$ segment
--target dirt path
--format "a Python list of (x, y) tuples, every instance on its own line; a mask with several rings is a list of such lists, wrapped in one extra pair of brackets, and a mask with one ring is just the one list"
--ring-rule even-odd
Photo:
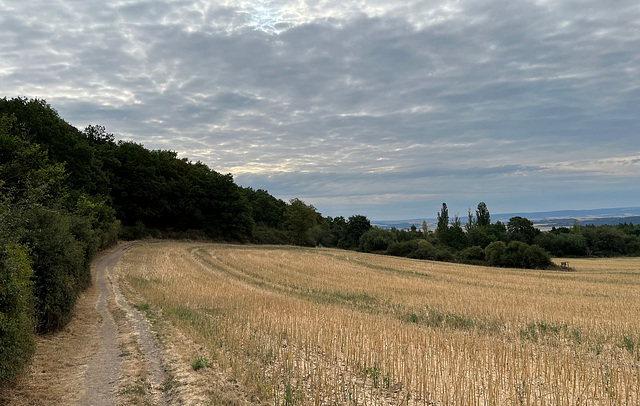
[(78, 298), (72, 321), (62, 330), (50, 335), (37, 337), (37, 350), (28, 369), (20, 376), (0, 386), (0, 406), (53, 406), (68, 405), (85, 406), (116, 405), (167, 406), (171, 405), (192, 406), (207, 404), (258, 405), (265, 404), (232, 375), (214, 366), (196, 371), (190, 366), (195, 357), (204, 355), (204, 347), (195, 343), (178, 328), (164, 318), (161, 310), (151, 308), (125, 280), (123, 268), (119, 261), (130, 248), (145, 243), (123, 243), (98, 255), (92, 265), (93, 285)]
[(74, 318), (71, 323), (58, 333), (38, 338), (38, 349), (27, 372), (0, 388), (0, 404), (15, 405), (78, 405), (105, 406), (125, 404), (138, 404), (163, 406), (170, 404), (163, 389), (167, 380), (161, 353), (152, 334), (149, 323), (141, 312), (131, 307), (121, 295), (114, 272), (119, 259), (133, 244), (120, 245), (99, 255), (93, 262), (93, 286), (80, 297), (76, 305)]
[[(151, 333), (149, 324), (142, 314), (133, 308), (125, 301), (120, 292), (114, 270), (120, 258), (133, 244), (119, 245), (116, 250), (105, 253), (94, 262), (95, 271), (94, 284), (100, 292), (95, 306), (103, 321), (98, 331), (99, 348), (90, 361), (85, 380), (85, 394), (80, 400), (79, 405), (109, 406), (116, 403), (116, 394), (125, 395), (149, 395), (154, 405), (167, 405), (161, 390), (167, 378), (162, 365), (162, 356)], [(133, 354), (135, 349), (126, 349), (133, 344), (142, 353), (145, 364), (144, 379), (139, 377), (131, 382), (131, 368), (123, 368), (123, 359)], [(123, 311), (126, 315), (126, 321), (122, 320), (119, 324)]]

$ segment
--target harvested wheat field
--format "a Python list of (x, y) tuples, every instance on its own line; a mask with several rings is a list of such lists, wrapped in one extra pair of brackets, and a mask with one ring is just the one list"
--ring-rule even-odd
[[(276, 405), (627, 405), (640, 405), (640, 258), (569, 260), (573, 272), (502, 269), (396, 258), (329, 249), (163, 242), (142, 244), (129, 250), (118, 265), (119, 278), (136, 292), (140, 304), (154, 309), (202, 349), (191, 355), (195, 363), (208, 364), (252, 392), (255, 399)], [(211, 404), (225, 402), (212, 395)]]

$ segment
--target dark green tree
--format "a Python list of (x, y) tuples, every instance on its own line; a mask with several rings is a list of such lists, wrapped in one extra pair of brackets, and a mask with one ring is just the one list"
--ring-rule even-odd
[(291, 238), (291, 242), (296, 245), (313, 246), (315, 242), (310, 233), (311, 229), (317, 225), (317, 211), (313, 205), (308, 205), (298, 198), (290, 199), (290, 203), (287, 207), (285, 213), (285, 228), (289, 231)]
[(539, 230), (534, 227), (533, 222), (523, 217), (516, 216), (511, 218), (507, 224), (507, 232), (509, 236), (509, 241), (518, 241), (523, 242), (527, 244), (532, 244), (534, 239), (540, 232)]
[(449, 226), (449, 216), (448, 209), (446, 203), (442, 203), (442, 207), (441, 209), (437, 214), (437, 219), (438, 219), (437, 223), (436, 234), (440, 234), (448, 230)]
[(391, 231), (374, 227), (362, 235), (360, 239), (360, 250), (364, 252), (381, 252), (386, 251), (390, 244), (396, 242), (396, 237)]
[(25, 131), (27, 141), (34, 144), (38, 144), (53, 162), (65, 163), (65, 169), (69, 176), (65, 180), (66, 184), (70, 189), (92, 194), (106, 194), (109, 190), (109, 180), (102, 167), (102, 162), (96, 156), (96, 150), (82, 133), (62, 119), (58, 114), (46, 101), (38, 99), (16, 98), (11, 99), (3, 98), (0, 102), (0, 114), (14, 115)]
[(341, 248), (346, 249), (357, 249), (360, 244), (360, 240), (361, 236), (372, 228), (369, 219), (363, 215), (355, 215), (349, 217), (345, 227), (343, 236), (337, 245)]
[(465, 226), (465, 230), (468, 232), (473, 229), (477, 227), (477, 221), (474, 217), (472, 213), (470, 207), (468, 210), (467, 224), (466, 222)]
[(476, 212), (476, 223), (478, 227), (483, 227), (487, 226), (491, 224), (489, 211), (485, 203), (484, 202), (480, 202), (477, 207)]
[(502, 266), (503, 264), (502, 256), (506, 249), (506, 244), (501, 241), (496, 241), (489, 244), (485, 249), (485, 259), (489, 265), (494, 266)]
[(244, 188), (243, 192), (251, 207), (253, 219), (257, 226), (263, 226), (275, 228), (282, 228), (284, 223), (284, 215), (287, 204), (283, 200), (275, 198), (266, 191), (261, 189), (255, 190), (251, 188)]
[(442, 236), (441, 241), (446, 245), (456, 250), (464, 249), (467, 245), (467, 237), (462, 227), (460, 218), (456, 215), (455, 215), (450, 227)]

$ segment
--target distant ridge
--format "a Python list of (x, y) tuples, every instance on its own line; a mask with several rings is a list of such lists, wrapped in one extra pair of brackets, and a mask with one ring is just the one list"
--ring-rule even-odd
[[(621, 208), (610, 208), (578, 210), (561, 210), (540, 212), (491, 214), (491, 222), (497, 221), (506, 222), (512, 217), (518, 216), (526, 218), (534, 222), (535, 226), (541, 229), (549, 229), (552, 227), (567, 227), (573, 225), (575, 219), (582, 225), (592, 224), (597, 225), (601, 225), (606, 224), (615, 225), (622, 222), (631, 222), (635, 224), (640, 223), (640, 207), (623, 207)], [(437, 219), (433, 218), (419, 218), (415, 219), (388, 221), (383, 220), (379, 221), (371, 221), (372, 224), (381, 228), (389, 228), (394, 227), (400, 229), (407, 229), (414, 225), (419, 228), (425, 219), (429, 227), (432, 231), (437, 223)], [(464, 224), (466, 217), (461, 217)]]

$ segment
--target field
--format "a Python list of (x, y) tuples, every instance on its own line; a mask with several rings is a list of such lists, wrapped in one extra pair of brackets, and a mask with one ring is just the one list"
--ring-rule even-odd
[[(502, 269), (396, 258), (329, 249), (160, 242), (139, 245), (126, 252), (118, 267), (119, 276), (136, 292), (140, 301), (177, 327), (202, 350), (197, 355), (250, 390), (257, 400), (276, 405), (392, 405), (640, 405), (640, 258), (569, 260), (573, 272)], [(212, 395), (211, 403), (231, 403)]]

